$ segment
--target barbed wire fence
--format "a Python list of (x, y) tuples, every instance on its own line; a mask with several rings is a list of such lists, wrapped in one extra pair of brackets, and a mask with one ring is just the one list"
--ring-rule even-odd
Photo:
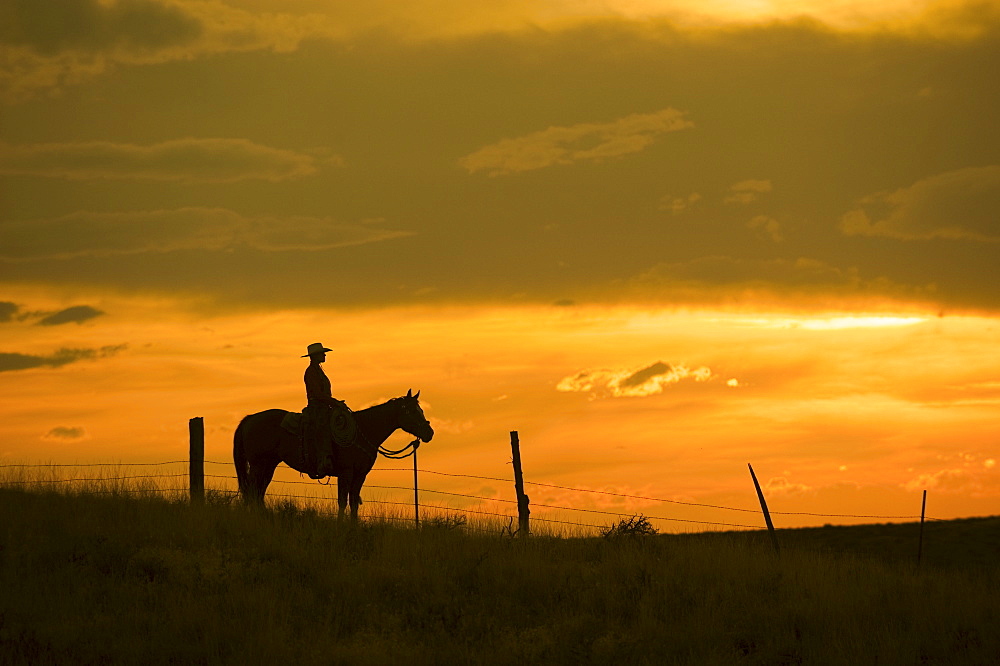
[[(167, 493), (179, 496), (191, 492), (192, 486), (176, 485), (177, 480), (190, 476), (189, 472), (157, 474), (120, 473), (124, 469), (190, 464), (191, 460), (171, 460), (162, 462), (66, 463), (33, 463), (1, 464), (0, 468), (16, 468), (54, 471), (81, 468), (98, 468), (111, 471), (111, 475), (94, 474), (77, 477), (56, 478), (54, 473), (48, 478), (36, 477), (29, 479), (0, 479), (0, 486), (59, 486), (63, 484), (97, 484), (85, 490), (89, 493), (127, 493), (126, 483), (140, 483), (138, 493)], [(580, 521), (599, 517), (615, 521), (638, 515), (650, 520), (677, 526), (711, 528), (703, 531), (762, 530), (764, 525), (744, 522), (719, 521), (663, 515), (651, 515), (631, 510), (611, 510), (538, 502), (530, 506), (549, 510), (547, 516), (532, 516), (532, 520), (547, 524), (592, 530), (603, 530), (609, 525)], [(457, 515), (479, 517), (507, 522), (508, 528), (518, 517), (519, 500), (420, 487), (420, 494), (474, 501), (474, 507), (420, 502), (420, 509), (433, 510), (438, 518)], [(524, 480), (524, 485), (600, 497), (692, 507), (702, 510), (726, 511), (744, 514), (760, 514), (760, 510), (642, 495), (591, 489)], [(771, 511), (771, 515), (884, 520), (920, 520), (920, 515), (888, 515), (794, 511)], [(213, 480), (218, 487), (207, 488), (208, 492), (236, 499), (236, 475), (205, 473), (204, 478)], [(285, 492), (269, 492), (268, 497), (276, 499), (314, 502), (337, 502), (336, 496)], [(512, 484), (513, 479), (420, 469), (420, 474)], [(307, 486), (315, 489), (336, 484), (320, 484), (315, 481), (274, 478), (271, 483), (280, 486)], [(384, 499), (367, 499), (364, 503), (390, 507), (413, 507), (414, 503)], [(398, 491), (413, 492), (412, 486), (365, 484), (365, 490)], [(391, 467), (381, 468), (375, 467), (372, 473), (413, 472), (408, 468)], [(414, 518), (384, 515), (379, 518), (413, 524)], [(217, 466), (233, 466), (231, 461), (203, 460), (203, 464)], [(582, 515), (579, 520), (567, 520), (557, 511), (567, 513), (572, 517)], [(175, 483), (163, 486), (159, 485), (160, 480), (171, 480)], [(496, 507), (506, 507), (515, 511), (487, 510)], [(115, 486), (103, 489), (102, 484)]]

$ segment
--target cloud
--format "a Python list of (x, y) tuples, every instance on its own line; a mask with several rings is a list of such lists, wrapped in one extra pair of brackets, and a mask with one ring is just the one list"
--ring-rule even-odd
[(323, 163), (339, 164), (339, 158), (333, 157), (323, 160), (309, 154), (265, 146), (243, 139), (207, 138), (184, 138), (145, 146), (102, 141), (71, 143), (54, 143), (17, 146), (0, 144), (0, 174), (58, 177), (76, 180), (101, 179), (121, 179), (194, 182), (231, 182), (249, 179), (258, 179), (276, 182), (315, 174)]
[(820, 261), (807, 258), (762, 260), (737, 258), (725, 256), (707, 256), (686, 262), (662, 263), (633, 279), (637, 283), (659, 283), (670, 282), (676, 284), (701, 285), (756, 285), (773, 284), (798, 286), (819, 285), (856, 286), (860, 280), (856, 269), (841, 269)]
[(661, 134), (693, 127), (693, 123), (685, 118), (685, 113), (672, 108), (667, 108), (654, 113), (629, 115), (607, 123), (583, 123), (566, 127), (553, 127), (518, 138), (500, 140), (460, 159), (459, 163), (471, 173), (484, 170), (494, 176), (580, 162), (595, 162), (641, 151), (650, 145)]
[(780, 477), (773, 477), (768, 479), (764, 486), (764, 490), (770, 495), (801, 495), (813, 489), (809, 485), (788, 482), (787, 478), (779, 476)]
[(872, 194), (861, 201), (861, 207), (845, 214), (840, 221), (840, 229), (845, 235), (876, 236), (906, 240), (953, 239), (986, 242), (1000, 242), (1000, 226), (997, 219), (997, 212), (1000, 208), (1000, 166), (992, 165), (984, 167), (972, 167), (944, 173), (921, 180), (908, 187), (891, 192)]
[(307, 37), (333, 34), (332, 24), (327, 18), (314, 13), (295, 15), (283, 12), (248, 11), (217, 2), (193, 0), (47, 0), (13, 0), (0, 5), (0, 95), (14, 101), (26, 99), (40, 92), (83, 82), (117, 66), (155, 64), (207, 56), (220, 53), (265, 50), (284, 52), (294, 50)]
[(902, 485), (907, 491), (916, 491), (931, 489), (947, 493), (970, 494), (975, 494), (983, 488), (980, 476), (974, 472), (963, 468), (952, 468), (926, 474), (921, 474)]
[(724, 200), (727, 203), (747, 204), (756, 200), (760, 194), (767, 193), (772, 191), (772, 183), (768, 180), (755, 180), (751, 179), (736, 183), (729, 188), (729, 193)]
[(0, 29), (0, 39), (5, 44), (27, 47), (40, 54), (47, 55), (73, 49), (88, 52), (125, 48), (148, 50), (189, 43), (202, 33), (201, 23), (176, 5), (148, 0), (121, 0), (111, 3), (94, 0), (46, 0), (45, 4), (26, 0), (14, 0), (6, 4)]
[(0, 323), (12, 321), (19, 310), (19, 306), (17, 304), (10, 302), (0, 302)]
[(13, 353), (0, 353), (0, 372), (15, 371), (43, 367), (58, 367), (82, 360), (93, 360), (105, 358), (112, 356), (127, 348), (126, 343), (121, 345), (105, 346), (98, 349), (76, 349), (64, 348), (49, 356), (42, 356)]
[(702, 199), (702, 196), (698, 193), (694, 192), (685, 197), (681, 197), (670, 195), (665, 196), (661, 199), (659, 208), (662, 210), (668, 210), (676, 215), (690, 207)]
[(840, 267), (814, 259), (802, 257), (795, 259), (755, 259), (716, 255), (703, 257), (683, 262), (661, 263), (625, 281), (611, 283), (618, 292), (624, 287), (633, 297), (644, 298), (669, 299), (673, 302), (707, 302), (740, 303), (752, 298), (762, 303), (807, 297), (817, 306), (825, 299), (840, 306), (843, 300), (873, 300), (880, 303), (889, 298), (932, 300), (937, 296), (933, 286), (900, 284), (884, 277), (864, 277), (858, 267)]
[(747, 227), (754, 230), (758, 230), (763, 233), (776, 243), (784, 241), (780, 225), (774, 218), (764, 215), (758, 215), (753, 218), (747, 223)]
[(42, 440), (51, 442), (68, 441), (82, 441), (90, 438), (85, 428), (77, 426), (72, 427), (62, 426), (58, 426), (51, 429), (41, 437)]
[(714, 377), (712, 371), (704, 366), (692, 369), (684, 365), (672, 365), (659, 361), (649, 366), (637, 370), (619, 369), (610, 370), (606, 369), (586, 370), (564, 378), (557, 383), (556, 390), (563, 392), (578, 392), (589, 393), (592, 398), (601, 397), (643, 397), (662, 393), (668, 387), (683, 381), (706, 382)]
[(268, 251), (314, 251), (356, 245), (412, 235), (408, 232), (381, 229), (371, 225), (343, 224), (326, 218), (304, 217), (245, 217), (228, 209), (191, 207), (173, 210), (104, 213), (79, 212), (58, 218), (0, 223), (0, 260), (64, 259), (81, 256), (105, 256), (186, 250), (222, 250), (241, 246)]
[(104, 312), (87, 305), (73, 306), (47, 316), (39, 321), (37, 325), (51, 326), (69, 323), (75, 323), (80, 324), (85, 321), (89, 320), (104, 314)]
[[(193, 60), (219, 54), (267, 50), (278, 52), (294, 51), (307, 39), (333, 40), (354, 46), (365, 38), (395, 39), (401, 42), (489, 38), (502, 34), (543, 34), (547, 39), (563, 30), (598, 24), (637, 25), (647, 33), (664, 33), (670, 39), (690, 30), (699, 37), (711, 30), (730, 31), (734, 25), (758, 27), (745, 21), (789, 17), (788, 9), (770, 5), (787, 3), (753, 3), (754, 9), (734, 12), (732, 2), (715, 2), (713, 8), (701, 3), (659, 3), (618, 0), (582, 3), (568, 0), (529, 3), (522, 0), (405, 2), (394, 0), (373, 0), (363, 3), (262, 0), (7, 0), (0, 4), (0, 95), (17, 100), (80, 83), (118, 67)], [(943, 36), (971, 39), (990, 35), (998, 12), (985, 2), (895, 2), (890, 10), (880, 3), (846, 12), (829, 8), (829, 1), (815, 0), (809, 8), (796, 3), (795, 15), (807, 16), (825, 31), (836, 29), (854, 31), (887, 30), (935, 38)]]

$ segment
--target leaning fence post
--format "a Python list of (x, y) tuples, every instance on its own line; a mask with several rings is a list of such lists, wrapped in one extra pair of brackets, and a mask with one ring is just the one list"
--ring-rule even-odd
[(920, 524), (918, 540), (917, 567), (920, 567), (922, 556), (922, 548), (923, 536), (925, 517), (925, 513), (927, 493), (926, 488), (923, 492)]
[(770, 514), (767, 507), (765, 499), (760, 486), (753, 470), (752, 465), (748, 463), (748, 467), (753, 481), (760, 504), (763, 512), (766, 524), (775, 552), (779, 554), (779, 548)]
[(515, 487), (517, 498), (519, 525), (518, 534), (523, 537), (528, 536), (530, 532), (529, 527), (529, 498), (524, 492), (518, 433), (517, 431), (511, 431), (510, 434), (512, 453), (512, 460), (514, 469)]
[(203, 417), (196, 417), (189, 420), (189, 479), (190, 499), (191, 503), (204, 503), (204, 426)]

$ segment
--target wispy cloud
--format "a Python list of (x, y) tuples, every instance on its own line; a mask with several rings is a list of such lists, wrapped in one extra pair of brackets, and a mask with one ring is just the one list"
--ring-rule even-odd
[(659, 135), (692, 127), (693, 123), (685, 117), (685, 113), (671, 107), (654, 113), (629, 115), (607, 123), (585, 123), (564, 127), (553, 127), (518, 138), (500, 140), (460, 159), (458, 163), (471, 173), (482, 171), (494, 176), (582, 162), (594, 162), (641, 151), (653, 143)]
[(861, 282), (856, 269), (842, 269), (817, 260), (807, 258), (763, 260), (738, 258), (726, 256), (707, 256), (685, 262), (661, 263), (633, 280), (636, 284), (648, 283), (652, 285), (662, 286), (666, 283), (700, 285), (770, 284), (795, 286), (810, 285), (855, 286)]
[(107, 213), (80, 212), (52, 219), (0, 223), (0, 258), (9, 260), (64, 259), (79, 256), (103, 256), (198, 249), (219, 250), (243, 246), (268, 251), (313, 251), (356, 245), (412, 235), (412, 232), (389, 230), (370, 225), (340, 223), (326, 218), (304, 217), (246, 217), (230, 210), (218, 208), (184, 208), (172, 210)]
[(729, 188), (729, 192), (724, 200), (726, 203), (747, 204), (756, 201), (761, 194), (771, 192), (773, 188), (771, 181), (767, 180), (750, 179), (736, 183)]
[(714, 376), (711, 370), (704, 366), (693, 369), (683, 364), (673, 365), (660, 361), (639, 369), (607, 369), (585, 370), (564, 378), (557, 383), (556, 390), (563, 392), (578, 392), (590, 394), (592, 398), (603, 397), (643, 397), (661, 393), (670, 386), (685, 381), (702, 383), (711, 380)]
[(921, 474), (901, 485), (908, 491), (915, 492), (928, 489), (947, 494), (969, 495), (973, 496), (994, 495), (1000, 487), (1000, 476), (993, 471), (995, 466), (995, 461), (990, 465), (982, 465), (977, 467), (967, 466), (944, 469), (933, 472)]
[(616, 289), (627, 288), (638, 296), (664, 298), (667, 294), (672, 301), (731, 302), (745, 298), (755, 298), (759, 303), (774, 302), (806, 296), (818, 303), (825, 299), (831, 304), (847, 301), (854, 307), (861, 307), (866, 300), (879, 301), (886, 298), (931, 299), (935, 296), (933, 286), (899, 283), (879, 275), (867, 275), (855, 266), (837, 266), (819, 260), (803, 257), (792, 259), (760, 259), (725, 256), (707, 256), (683, 262), (661, 263), (625, 281), (614, 283)]
[(41, 367), (58, 367), (83, 360), (95, 360), (113, 356), (127, 348), (126, 343), (121, 345), (105, 346), (98, 349), (81, 349), (63, 348), (48, 356), (43, 356), (14, 353), (0, 353), (0, 372), (23, 370)]
[(1000, 232), (997, 225), (997, 212), (1000, 208), (1000, 164), (983, 167), (973, 167), (944, 173), (921, 180), (908, 187), (891, 192), (870, 195), (861, 201), (861, 207), (844, 215), (840, 222), (840, 229), (845, 235), (878, 236), (903, 240), (956, 239), (986, 242), (1000, 242)]
[(104, 141), (21, 145), (0, 145), (0, 174), (66, 178), (76, 180), (99, 179), (118, 179), (201, 182), (229, 182), (251, 179), (281, 181), (310, 175), (317, 172), (322, 164), (341, 164), (338, 157), (321, 159), (312, 154), (260, 145), (245, 139), (213, 138), (187, 138), (146, 145), (116, 143)]
[(87, 305), (73, 306), (57, 312), (47, 315), (37, 322), (38, 325), (49, 326), (53, 326), (71, 323), (75, 323), (79, 324), (104, 314), (106, 314), (102, 311)]

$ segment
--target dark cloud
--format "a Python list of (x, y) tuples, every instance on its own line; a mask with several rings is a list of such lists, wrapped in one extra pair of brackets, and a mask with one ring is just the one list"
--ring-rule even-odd
[(93, 52), (122, 47), (141, 50), (162, 48), (190, 43), (202, 33), (200, 22), (174, 4), (152, 0), (120, 0), (110, 3), (93, 0), (5, 0), (0, 15), (0, 42), (16, 46), (23, 46), (46, 56), (69, 49), (87, 52)]
[[(0, 270), (11, 283), (202, 295), (220, 304), (272, 306), (468, 301), (640, 300), (652, 303), (740, 301), (756, 288), (804, 302), (818, 293), (873, 295), (884, 302), (935, 285), (939, 307), (975, 302), (996, 305), (997, 243), (903, 243), (886, 236), (842, 233), (837, 224), (847, 210), (864, 209), (871, 224), (890, 219), (893, 202), (858, 203), (871, 193), (896, 191), (963, 166), (996, 164), (1000, 138), (992, 123), (1000, 93), (989, 74), (999, 66), (996, 34), (944, 41), (901, 31), (838, 33), (805, 22), (744, 26), (692, 34), (655, 21), (583, 21), (570, 27), (408, 42), (359, 36), (348, 49), (330, 40), (313, 40), (279, 54), (241, 52), (161, 67), (124, 67), (71, 99), (54, 97), (5, 109), (6, 140), (68, 147), (105, 137), (118, 146), (157, 147), (164, 136), (245, 136), (265, 146), (336, 146), (351, 168), (273, 182), (256, 178), (209, 185), (195, 179), (167, 181), (13, 177), (5, 197), (6, 221), (0, 221), (0, 254), (10, 259)], [(380, 218), (421, 233), (400, 243), (363, 242), (371, 225), (339, 230), (332, 219)], [(684, 109), (698, 128), (657, 134), (632, 123), (671, 108)], [(128, 164), (157, 156), (156, 168), (137, 166), (138, 173), (179, 174), (178, 162), (141, 151)], [(126, 170), (97, 164), (90, 154), (77, 174)], [(319, 250), (354, 242), (349, 251), (272, 252), (292, 245)], [(456, 161), (492, 146), (468, 166), (480, 169), (472, 176)], [(51, 173), (56, 151), (31, 167)], [(128, 127), (109, 109), (128, 110)], [(216, 11), (225, 3), (190, 3)], [(739, 206), (725, 198), (754, 199)]]
[(186, 138), (149, 145), (141, 145), (106, 142), (57, 143), (24, 145), (0, 145), (0, 174), (57, 177), (79, 180), (98, 179), (118, 179), (195, 182), (232, 182), (247, 179), (256, 179), (274, 182), (315, 174), (321, 164), (340, 164), (339, 157), (320, 159), (313, 155), (260, 145), (244, 139), (212, 138)]
[(880, 236), (905, 240), (954, 239), (988, 242), (1000, 242), (1000, 220), (997, 216), (1000, 209), (1000, 165), (967, 168), (925, 178), (907, 187), (891, 192), (872, 195), (862, 200), (862, 207), (847, 214), (841, 220), (841, 229), (846, 235)]
[(71, 427), (63, 426), (58, 426), (51, 429), (41, 437), (46, 441), (77, 441), (89, 438), (87, 431), (83, 427), (75, 426)]
[(666, 374), (672, 371), (672, 367), (662, 362), (657, 362), (636, 372), (621, 380), (618, 384), (622, 387), (634, 387), (645, 383), (655, 377)]
[(60, 325), (70, 323), (75, 323), (79, 324), (83, 322), (105, 314), (104, 312), (90, 306), (84, 305), (79, 306), (73, 306), (47, 316), (41, 319), (37, 324), (47, 326)]
[(659, 361), (638, 370), (620, 369), (588, 369), (562, 379), (557, 383), (556, 390), (562, 392), (576, 392), (589, 394), (593, 398), (620, 397), (644, 397), (657, 395), (682, 382), (700, 384), (706, 384), (716, 378), (710, 368), (703, 366), (692, 368), (682, 364), (672, 365)]
[(0, 322), (7, 322), (12, 321), (19, 310), (19, 306), (17, 304), (10, 302), (0, 302)]
[(61, 349), (49, 356), (42, 356), (13, 353), (0, 353), (0, 372), (23, 370), (41, 367), (58, 367), (82, 360), (94, 360), (113, 356), (128, 347), (125, 343), (120, 345), (105, 346), (98, 349), (73, 349), (67, 348)]
[(325, 20), (313, 14), (299, 15), (282, 13), (283, 6), (277, 6), (275, 12), (253, 12), (221, 2), (163, 0), (4, 0), (0, 5), (0, 95), (12, 101), (23, 101), (42, 91), (85, 82), (119, 65), (146, 65), (177, 61), (188, 61), (213, 54), (268, 49), (279, 51), (295, 50), (304, 38), (329, 33)]

